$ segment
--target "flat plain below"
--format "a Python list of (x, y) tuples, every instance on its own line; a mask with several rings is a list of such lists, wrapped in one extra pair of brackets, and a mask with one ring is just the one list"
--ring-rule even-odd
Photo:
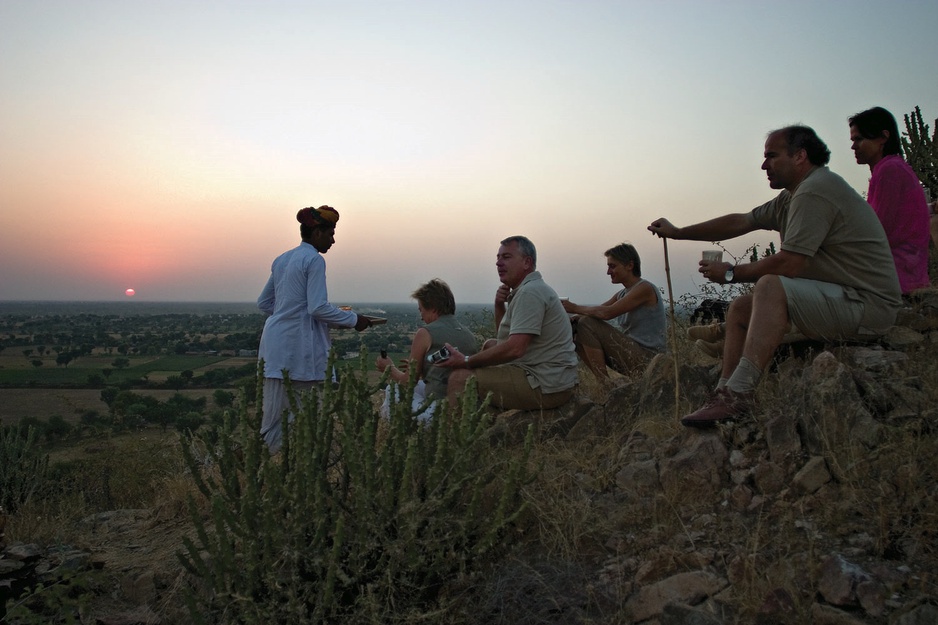
[[(0, 423), (5, 424), (15, 423), (25, 417), (35, 417), (45, 420), (56, 414), (71, 423), (77, 423), (84, 412), (94, 410), (103, 415), (108, 414), (108, 407), (101, 399), (100, 389), (0, 389)], [(187, 397), (193, 398), (206, 397), (210, 406), (214, 389), (150, 390), (133, 389), (136, 393), (152, 396), (164, 402), (177, 392)]]

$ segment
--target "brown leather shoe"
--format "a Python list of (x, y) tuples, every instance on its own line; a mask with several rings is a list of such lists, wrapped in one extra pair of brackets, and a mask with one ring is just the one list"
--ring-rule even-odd
[(716, 426), (719, 422), (734, 420), (751, 412), (755, 406), (754, 393), (737, 394), (725, 387), (716, 391), (704, 405), (696, 411), (683, 417), (681, 421), (682, 425), (701, 428)]

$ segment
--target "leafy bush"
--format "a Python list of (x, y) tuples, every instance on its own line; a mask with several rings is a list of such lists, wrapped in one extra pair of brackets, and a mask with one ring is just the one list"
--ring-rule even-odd
[(186, 413), (177, 415), (173, 423), (174, 427), (180, 432), (193, 431), (197, 430), (202, 425), (206, 422), (206, 418), (201, 413), (192, 411)]
[(24, 503), (42, 483), (47, 472), (49, 457), (38, 448), (39, 431), (32, 427), (1, 427), (0, 432), (0, 506), (8, 513), (13, 514)]
[(73, 426), (60, 415), (53, 415), (49, 417), (44, 433), (45, 438), (49, 441), (59, 440), (67, 438), (73, 432)]
[(203, 581), (203, 592), (193, 591), (188, 596), (191, 617), (199, 623), (382, 623), (443, 607), (446, 586), (493, 562), (507, 551), (508, 531), (523, 507), (518, 489), (526, 479), (531, 434), (518, 454), (492, 448), (487, 436), (491, 418), (470, 389), (460, 407), (442, 410), (428, 426), (421, 425), (411, 413), (409, 396), (392, 405), (390, 422), (380, 418), (371, 398), (377, 389), (367, 383), (365, 355), (358, 371), (347, 372), (336, 389), (327, 384), (306, 395), (296, 410), (296, 420), (285, 428), (283, 450), (272, 458), (258, 434), (261, 415), (242, 408), (238, 420), (228, 416), (216, 448), (200, 437), (183, 449), (199, 490), (211, 503), (208, 519), (190, 502), (197, 539), (184, 539), (186, 550), (178, 555), (185, 568)]
[(232, 406), (236, 395), (232, 392), (221, 389), (216, 389), (213, 394), (213, 398), (215, 405), (221, 408), (226, 408)]

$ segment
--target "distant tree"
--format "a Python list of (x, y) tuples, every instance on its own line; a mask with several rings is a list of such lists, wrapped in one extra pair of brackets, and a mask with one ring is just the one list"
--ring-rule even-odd
[(121, 392), (119, 388), (113, 386), (109, 386), (101, 390), (100, 397), (103, 402), (110, 407), (113, 403), (118, 394)]
[(28, 416), (23, 418), (18, 422), (17, 427), (24, 433), (30, 429), (34, 429), (39, 436), (44, 436), (46, 427), (47, 425), (45, 421), (35, 416)]
[(178, 415), (174, 421), (174, 426), (178, 431), (183, 432), (189, 431), (193, 432), (206, 422), (206, 418), (201, 414), (195, 411), (191, 411), (187, 413)]
[(929, 136), (929, 125), (924, 123), (920, 109), (917, 105), (911, 113), (904, 115), (906, 130), (904, 136), (900, 138), (907, 162), (917, 174), (924, 187), (930, 190), (933, 200), (938, 199), (938, 119), (935, 120), (935, 129)]
[(174, 390), (178, 390), (186, 386), (186, 382), (184, 378), (178, 375), (171, 375), (166, 380), (166, 386)]
[(117, 358), (112, 362), (112, 366), (118, 370), (123, 369), (129, 366), (130, 362), (128, 358)]
[(97, 373), (92, 374), (88, 375), (86, 384), (91, 388), (103, 388), (106, 382), (103, 376)]
[(68, 364), (73, 360), (72, 354), (67, 351), (62, 351), (57, 355), (56, 360), (56, 365), (62, 365), (67, 368)]
[(39, 368), (43, 366), (44, 362), (40, 359), (34, 359), (30, 362), (35, 368)]
[(94, 410), (85, 410), (80, 417), (80, 422), (84, 425), (91, 426), (96, 425), (102, 421), (101, 415), (98, 411)]
[(66, 438), (74, 427), (69, 423), (60, 415), (54, 415), (49, 418), (45, 428), (44, 435), (47, 441), (51, 441)]
[(109, 379), (111, 374), (114, 372), (111, 368), (103, 368), (101, 372), (105, 379)]
[(206, 403), (206, 398), (202, 397), (195, 398), (191, 398), (179, 393), (176, 393), (165, 402), (175, 414), (180, 414), (191, 411), (196, 411), (201, 413), (205, 409)]
[(22, 353), (28, 360), (33, 353), (33, 349), (24, 349)]
[(45, 354), (46, 350), (46, 346), (44, 345), (37, 345), (36, 349), (39, 355), (42, 356)]
[(220, 389), (216, 389), (213, 394), (213, 402), (220, 408), (224, 408), (232, 406), (234, 401), (235, 396), (234, 393)]

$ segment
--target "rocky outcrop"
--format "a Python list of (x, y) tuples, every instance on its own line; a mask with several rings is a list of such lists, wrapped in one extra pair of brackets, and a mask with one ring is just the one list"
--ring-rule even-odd
[[(764, 383), (770, 400), (749, 419), (701, 431), (678, 426), (646, 428), (641, 418), (651, 403), (666, 415), (674, 407), (674, 367), (669, 357), (652, 362), (641, 381), (626, 383), (611, 391), (605, 403), (587, 408), (566, 435), (570, 444), (599, 440), (622, 428), (632, 428), (620, 451), (611, 498), (636, 510), (653, 510), (655, 500), (671, 502), (680, 524), (676, 534), (662, 534), (656, 542), (632, 538), (631, 555), (613, 557), (602, 566), (600, 577), (626, 597), (624, 609), (632, 623), (721, 625), (738, 622), (775, 623), (934, 623), (938, 610), (921, 590), (921, 579), (932, 574), (909, 564), (923, 550), (925, 536), (894, 537), (896, 544), (884, 545), (882, 528), (873, 527), (877, 510), (865, 508), (862, 499), (885, 506), (916, 478), (897, 472), (880, 483), (859, 482), (860, 468), (907, 431), (929, 430), (937, 414), (918, 374), (909, 367), (909, 351), (928, 348), (936, 338), (904, 326), (893, 331), (878, 344), (838, 346), (779, 363)], [(760, 519), (797, 539), (797, 545), (773, 544), (773, 537), (750, 537), (770, 544), (746, 544), (722, 535), (723, 529)], [(705, 366), (682, 365), (679, 395), (690, 406), (702, 401), (717, 372)], [(730, 608), (741, 593), (755, 594), (757, 614), (740, 615)], [(844, 518), (833, 537), (820, 528), (833, 515)], [(799, 579), (798, 587), (771, 586), (770, 579)], [(919, 327), (935, 333), (938, 324), (921, 317)]]
[[(69, 617), (94, 625), (159, 625), (165, 621), (156, 613), (161, 591), (166, 591), (169, 581), (147, 565), (146, 552), (152, 548), (146, 545), (146, 540), (158, 540), (163, 535), (154, 528), (158, 521), (150, 510), (130, 509), (110, 511), (90, 516), (81, 521), (82, 528), (108, 543), (107, 549), (122, 549), (131, 553), (129, 557), (123, 555), (118, 562), (102, 551), (66, 546), (44, 547), (34, 544), (10, 544), (0, 552), (0, 622), (4, 622), (5, 610), (21, 602), (35, 620), (39, 618), (49, 609), (54, 609), (55, 601), (42, 596), (51, 592), (94, 594), (101, 592), (109, 594), (107, 601), (78, 608), (79, 612)], [(98, 587), (104, 578), (116, 579), (116, 587)], [(126, 537), (132, 537), (132, 544), (120, 544)], [(170, 544), (170, 552), (178, 546)], [(77, 602), (78, 606), (93, 602)], [(55, 617), (66, 618), (65, 613)]]

